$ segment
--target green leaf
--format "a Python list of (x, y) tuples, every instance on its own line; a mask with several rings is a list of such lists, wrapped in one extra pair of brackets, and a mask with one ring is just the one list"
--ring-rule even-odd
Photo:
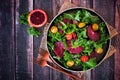
[(101, 22), (99, 25), (99, 27), (103, 28), (102, 27), (104, 28), (106, 26), (104, 22)]
[(53, 57), (53, 58), (59, 60), (60, 62), (60, 57), (54, 56)]
[(63, 16), (60, 16), (56, 18), (54, 22), (54, 25), (58, 25), (59, 22), (63, 20)]
[(25, 13), (24, 13), (20, 15), (19, 19), (21, 24), (28, 25), (29, 25), (27, 18), (28, 20), (28, 16), (29, 12)]
[(90, 17), (83, 17), (82, 22), (86, 22), (84, 23), (89, 24), (91, 19)]
[(97, 65), (96, 58), (92, 58), (87, 62), (82, 63), (83, 70), (87, 70), (88, 69), (93, 68)]
[(64, 13), (63, 16), (65, 18), (72, 19), (73, 20), (74, 19), (74, 15), (69, 13), (68, 15), (68, 13)]
[(67, 48), (67, 45), (65, 37), (63, 37), (62, 41), (65, 48)]
[(87, 31), (86, 33), (86, 28), (82, 28), (81, 33), (83, 38), (87, 38), (87, 33), (86, 35)]
[(41, 34), (39, 30), (38, 30), (33, 27), (29, 27), (27, 31), (28, 31), (29, 34), (37, 37), (41, 35), (39, 34)]
[(89, 11), (88, 13), (88, 11), (84, 9), (83, 8), (82, 13), (84, 16), (85, 17), (90, 17), (91, 15)]
[(90, 22), (91, 16), (90, 12), (86, 11), (88, 10), (83, 9), (82, 12), (83, 15), (82, 22), (86, 22), (84, 23), (89, 24)]
[(97, 43), (99, 46), (101, 44), (102, 45), (108, 42), (106, 41), (110, 39), (110, 37), (107, 33), (106, 35), (107, 32), (105, 28), (106, 26), (104, 22), (101, 22), (99, 25), (99, 29), (101, 36), (100, 34), (100, 39)]
[(82, 45), (79, 40), (80, 39), (76, 39), (78, 40), (72, 41), (72, 48), (74, 48), (78, 47)]
[(84, 28), (78, 30), (80, 31), (77, 31), (77, 34), (78, 38), (84, 37), (82, 38), (87, 38), (87, 36), (86, 27)]
[(78, 39), (74, 41), (72, 41), (72, 47), (74, 48), (80, 46), (87, 47), (85, 45), (87, 41), (87, 39), (86, 28), (83, 28), (77, 31), (77, 35)]
[(96, 58), (93, 58), (91, 59), (87, 62), (86, 63), (89, 68), (91, 68), (95, 67), (97, 63), (96, 62)]
[(48, 45), (51, 49), (52, 51), (54, 48), (54, 44), (49, 42), (49, 40), (47, 43)]
[(87, 39), (86, 43), (84, 43), (83, 47), (84, 45), (85, 49), (83, 52), (88, 54), (86, 55), (91, 55), (89, 54), (93, 51), (94, 45), (93, 47), (94, 41), (88, 40)]
[(98, 16), (92, 16), (91, 14), (91, 23), (98, 23), (100, 19), (99, 20)]
[(86, 24), (97, 23), (98, 23), (100, 19), (99, 18), (98, 16), (94, 16), (89, 12), (86, 10), (82, 10), (82, 14), (84, 14), (82, 20), (82, 22), (85, 22)]
[(66, 61), (72, 60), (72, 56), (74, 56), (67, 51), (64, 51), (64, 54), (63, 59)]
[(48, 32), (49, 40), (50, 38), (52, 43), (53, 43), (57, 41), (62, 41), (62, 40), (61, 36), (59, 32), (53, 33), (50, 31)]
[(65, 29), (65, 33), (69, 33), (68, 34), (72, 33), (76, 31), (76, 25), (74, 24), (67, 24), (67, 29)]
[(65, 34), (66, 33), (69, 34), (75, 32), (77, 29), (75, 24), (68, 24), (70, 23), (66, 24), (65, 23), (61, 21), (60, 24), (61, 22), (62, 26), (58, 26), (58, 28), (63, 30)]
[(74, 60), (75, 64), (75, 66), (81, 65), (82, 63), (80, 59), (79, 58), (75, 58)]
[(80, 21), (81, 17), (80, 18), (81, 12), (79, 11), (78, 10), (74, 19)]
[(60, 22), (63, 26), (62, 27), (63, 30), (67, 29), (67, 25), (63, 22), (62, 21)]
[(95, 48), (102, 48), (102, 45), (104, 44), (96, 42), (93, 44)]

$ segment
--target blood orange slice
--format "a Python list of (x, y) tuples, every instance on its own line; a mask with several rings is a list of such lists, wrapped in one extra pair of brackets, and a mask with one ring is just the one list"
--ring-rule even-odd
[(46, 24), (46, 23), (48, 19), (46, 12), (40, 9), (36, 9), (34, 10), (33, 10), (29, 13), (28, 18), (28, 22), (30, 26), (35, 27), (41, 27)]

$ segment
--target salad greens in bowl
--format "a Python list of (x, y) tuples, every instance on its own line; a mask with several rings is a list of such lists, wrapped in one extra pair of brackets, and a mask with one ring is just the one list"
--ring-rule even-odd
[(56, 16), (50, 23), (47, 35), (47, 44), (48, 50), (53, 61), (59, 66), (69, 71), (83, 71), (91, 69), (95, 67), (102, 62), (107, 53), (108, 49), (109, 49), (110, 41), (109, 31), (107, 25), (102, 17), (95, 12), (91, 10), (84, 8), (73, 8), (66, 10)]

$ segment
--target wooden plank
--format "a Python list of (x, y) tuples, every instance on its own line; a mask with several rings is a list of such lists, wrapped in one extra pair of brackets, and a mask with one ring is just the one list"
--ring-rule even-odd
[[(40, 80), (38, 79), (43, 80), (53, 80), (60, 79), (64, 80), (65, 78), (65, 80), (69, 79), (69, 78), (62, 74), (58, 72), (46, 67), (44, 68), (42, 68), (36, 65), (34, 65), (34, 79), (36, 80)], [(35, 0), (37, 1), (34, 2), (36, 6), (33, 7), (35, 8), (39, 8), (44, 10), (48, 13), (49, 21), (51, 21), (53, 17), (57, 14), (61, 5), (64, 1), (65, 0), (59, 0), (61, 1), (56, 0), (52, 0), (48, 2), (49, 1), (43, 1), (45, 2), (41, 1), (43, 2), (39, 1)], [(39, 44), (38, 46), (38, 42), (36, 38), (34, 38), (34, 40), (36, 44), (35, 46), (34, 44), (34, 49), (35, 47), (38, 48)], [(41, 41), (42, 37), (40, 37), (39, 40), (40, 43)], [(36, 55), (37, 53), (36, 51), (36, 53), (34, 52)], [(39, 2), (39, 7), (38, 5)], [(46, 5), (47, 3), (47, 7)], [(42, 46), (42, 43), (41, 44)]]
[(93, 0), (93, 9), (101, 15), (108, 23), (109, 24), (113, 26), (114, 28), (114, 24), (115, 16), (114, 18), (115, 10), (115, 6), (114, 8), (115, 4), (115, 1), (113, 0), (106, 0), (102, 1), (98, 0)]
[[(61, 7), (64, 2), (64, 0), (58, 0), (60, 1), (56, 0), (52, 0), (53, 5), (52, 5), (53, 17), (55, 17), (58, 13)], [(68, 1), (70, 0), (65, 0)]]
[[(80, 7), (83, 7), (92, 8), (92, 4), (93, 6), (92, 1), (93, 0), (72, 0), (73, 3)], [(86, 71), (85, 74), (84, 72), (82, 78), (85, 80), (91, 80), (91, 70), (90, 71)], [(79, 74), (78, 73), (78, 75), (79, 75)]]
[(78, 6), (83, 7), (92, 8), (93, 4), (93, 0), (72, 0), (72, 2)]
[[(114, 80), (120, 80), (120, 57), (119, 59), (120, 53), (119, 55), (120, 51), (120, 35), (117, 35), (115, 38), (115, 46), (117, 50), (114, 57), (115, 61), (115, 68), (114, 66), (115, 69)], [(119, 34), (120, 32), (120, 0), (117, 0), (116, 3), (116, 8), (115, 21), (115, 27), (117, 30)]]
[[(103, 0), (105, 1), (101, 0), (103, 1), (99, 0), (93, 0), (93, 9), (97, 12), (102, 16), (103, 16), (103, 17), (108, 23), (109, 24), (113, 26), (114, 26), (114, 21), (115, 17), (114, 19), (115, 10), (114, 5), (115, 7), (115, 1), (111, 0)], [(113, 56), (107, 59), (101, 64), (94, 69), (92, 71), (92, 80), (114, 80), (114, 60)], [(114, 43), (114, 39), (112, 39), (112, 43)]]
[(15, 37), (16, 43), (16, 49), (15, 47), (16, 51), (15, 49), (16, 53), (16, 79), (14, 80), (33, 80), (33, 60), (32, 62), (33, 56), (33, 37), (28, 35), (27, 30), (28, 26), (24, 25), (21, 25), (19, 22), (19, 17), (22, 13), (29, 12), (29, 10), (31, 10), (33, 6), (32, 3), (33, 3), (32, 1), (34, 0), (26, 0), (24, 1), (20, 0), (16, 0), (16, 10), (17, 8), (16, 15), (16, 30), (15, 34), (16, 33)]
[[(53, 74), (50, 74), (50, 69), (47, 67), (43, 68), (35, 64), (34, 63), (34, 68), (33, 66), (34, 71), (33, 74), (34, 78), (32, 79), (37, 80), (52, 80), (51, 75)], [(48, 16), (48, 22), (49, 20), (49, 23), (52, 18), (52, 0), (46, 1), (48, 0), (35, 0), (34, 3), (34, 9), (43, 9), (45, 12), (46, 10), (46, 12)], [(42, 45), (41, 40), (43, 36), (44, 26), (41, 28), (40, 27), (41, 35), (41, 36), (37, 38), (35, 36), (34, 39), (34, 57), (37, 57), (38, 55), (39, 47), (41, 43)]]
[(73, 4), (68, 0), (65, 0), (61, 7), (60, 8), (58, 13), (60, 13), (69, 8), (77, 7), (77, 5)]
[(5, 0), (1, 2), (0, 5), (0, 80), (15, 80), (15, 63), (14, 59), (15, 55), (14, 50), (15, 45), (14, 44), (14, 9), (13, 11), (14, 7), (14, 0)]

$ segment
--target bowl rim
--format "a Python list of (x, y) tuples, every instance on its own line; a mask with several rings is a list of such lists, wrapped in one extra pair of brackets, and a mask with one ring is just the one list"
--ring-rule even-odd
[[(47, 33), (48, 34), (48, 31), (54, 20), (60, 15), (65, 12), (69, 11), (69, 10), (75, 10), (75, 9), (84, 9), (92, 12), (95, 13), (97, 16), (99, 16), (104, 22), (107, 28), (109, 36), (110, 34), (109, 24), (105, 20), (100, 14), (98, 14), (98, 12), (95, 11), (94, 9), (91, 9), (91, 8), (86, 8), (86, 7), (72, 7), (72, 8), (68, 8), (60, 12), (58, 12), (58, 14), (50, 22), (48, 26)], [(111, 45), (111, 38), (109, 39), (108, 47), (105, 55), (104, 56), (101, 61), (95, 67), (86, 70), (79, 70), (77, 71), (77, 70), (71, 70), (71, 69), (66, 68), (60, 65), (57, 61), (55, 61), (51, 55), (48, 49), (48, 46), (47, 43), (46, 43), (46, 46), (47, 46), (47, 50), (50, 55), (51, 60), (53, 61), (53, 63), (54, 63), (61, 68), (67, 71), (70, 71), (70, 72), (85, 72), (85, 71), (89, 71), (99, 66), (105, 59), (108, 54), (109, 51), (110, 49), (110, 45)], [(46, 35), (47, 36), (47, 35)], [(47, 40), (47, 39), (46, 40)], [(47, 42), (47, 41), (46, 42)]]

